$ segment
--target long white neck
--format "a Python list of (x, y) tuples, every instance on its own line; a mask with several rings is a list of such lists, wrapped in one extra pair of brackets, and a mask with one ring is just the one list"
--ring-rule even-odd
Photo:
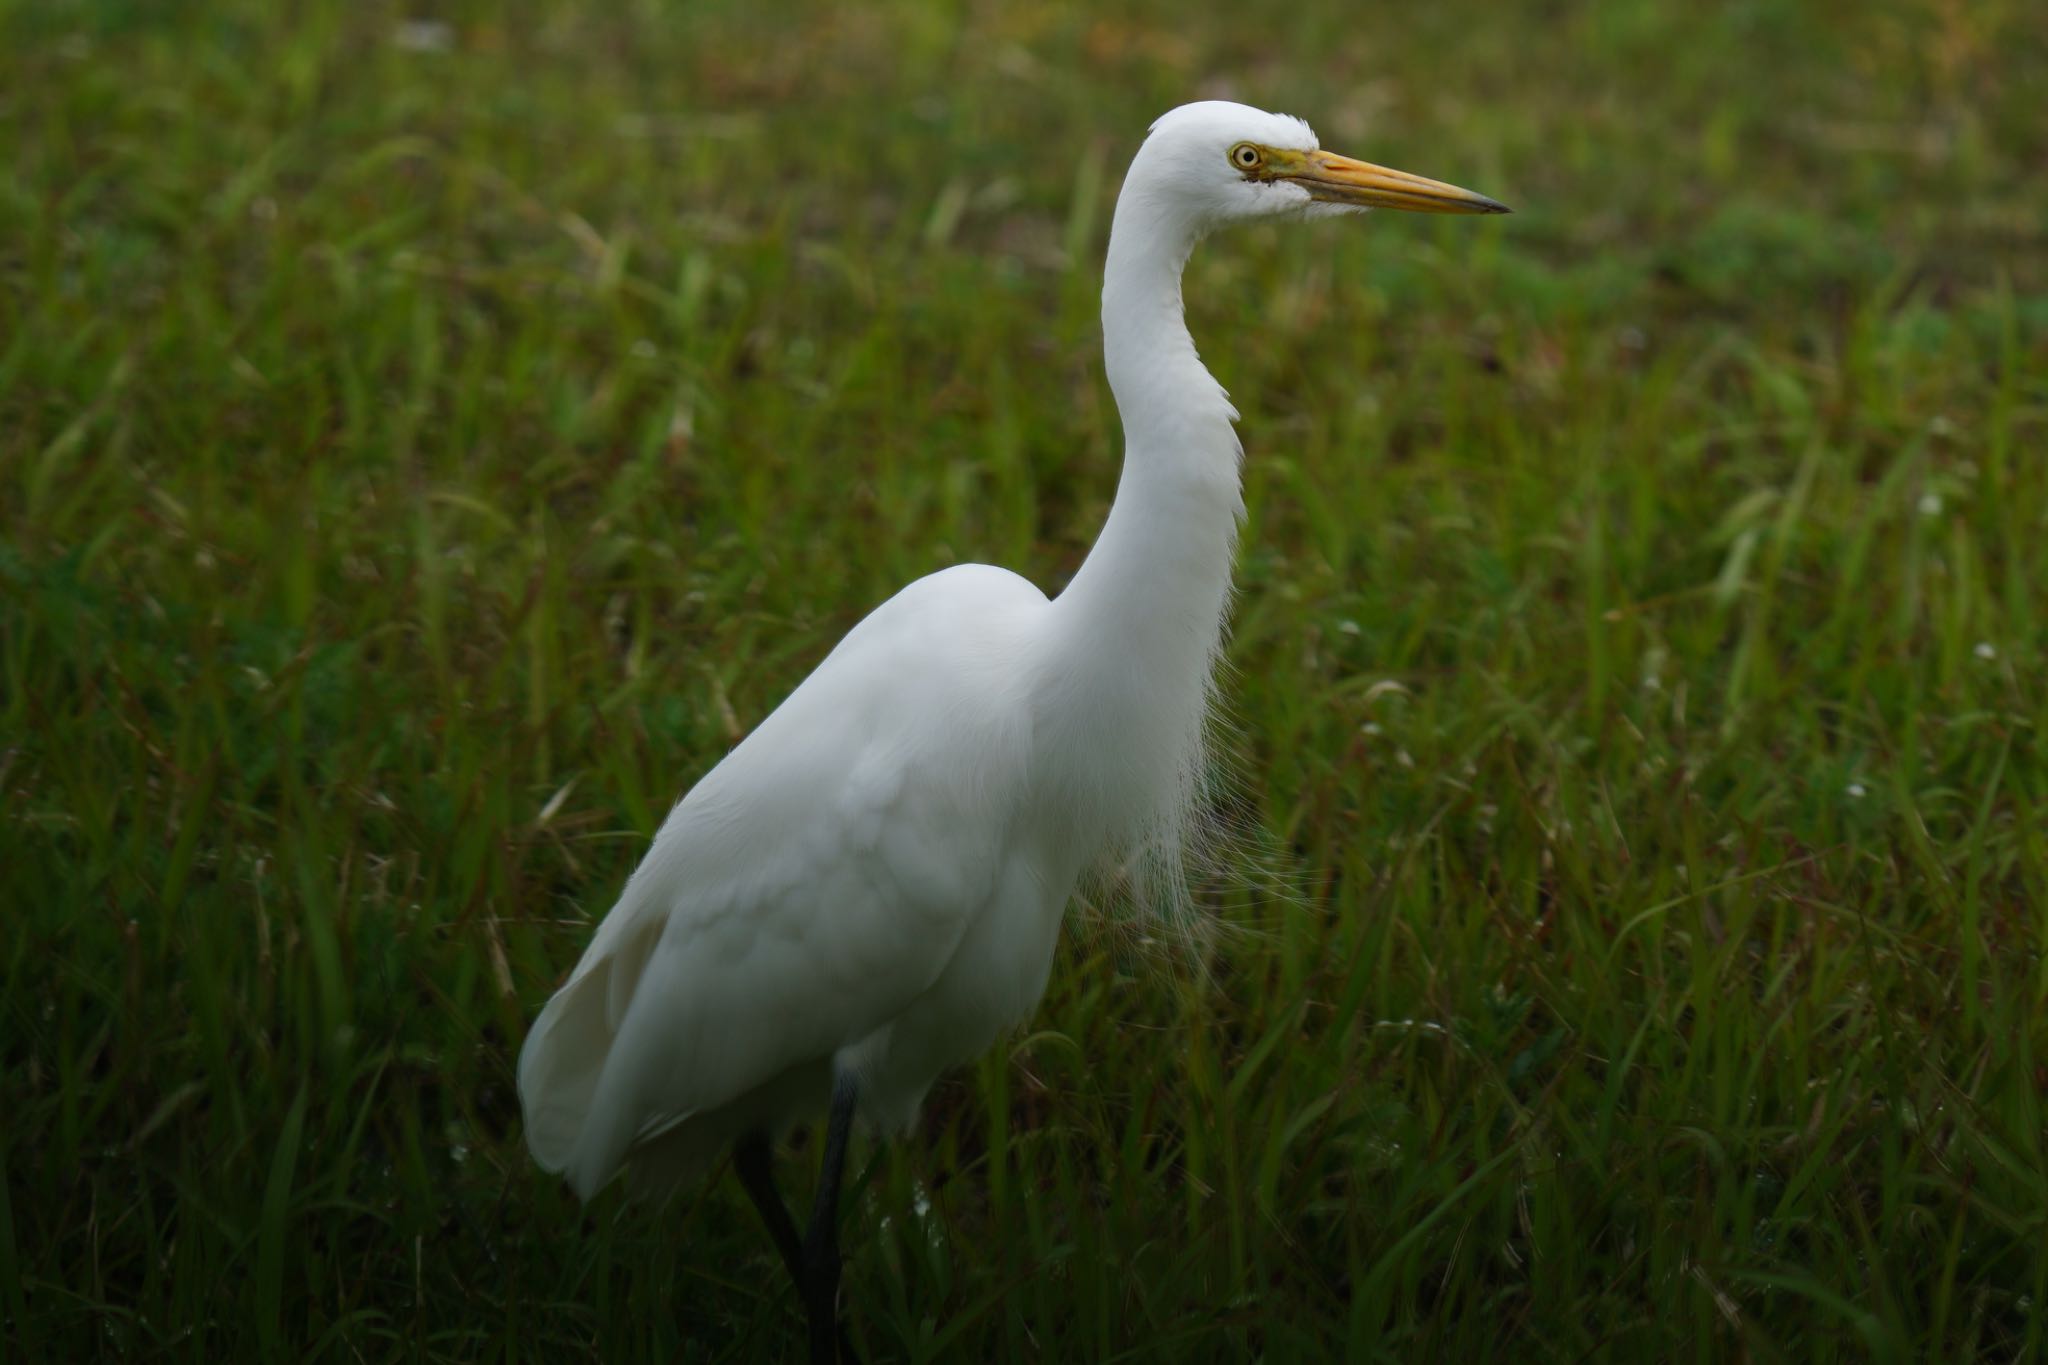
[(1201, 747), (1213, 671), (1228, 603), (1235, 536), (1242, 509), (1234, 409), (1198, 357), (1183, 317), (1181, 273), (1197, 233), (1164, 197), (1149, 192), (1134, 166), (1113, 220), (1101, 307), (1106, 367), (1125, 430), (1126, 454), (1117, 495), (1102, 532), (1074, 579), (1052, 606), (1046, 722), (1057, 729), (1061, 780), (1091, 797), (1076, 815), (1100, 826), (1104, 840), (1120, 844), (1175, 822), (1200, 778)]

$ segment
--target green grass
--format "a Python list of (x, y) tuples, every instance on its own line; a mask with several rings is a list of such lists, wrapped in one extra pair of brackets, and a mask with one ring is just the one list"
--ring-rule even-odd
[[(764, 4), (437, 6), (449, 50), (412, 51), (388, 6), (3, 2), (0, 50), (0, 1353), (18, 1360), (730, 1360), (788, 1357), (802, 1325), (769, 1247), (729, 1177), (662, 1209), (576, 1201), (525, 1157), (510, 1067), (519, 1039), (674, 800), (868, 609), (915, 574), (985, 558), (1055, 587), (1077, 566), (1113, 491), (1120, 437), (1095, 350), (1099, 257), (1121, 164), (1160, 109), (1217, 90), (1309, 116), (1329, 145), (1499, 195), (1517, 216), (1254, 231), (1206, 246), (1187, 281), (1192, 326), (1243, 410), (1250, 506), (1230, 664), (1246, 802), (1301, 894), (1230, 893), (1209, 973), (1148, 965), (1079, 920), (1029, 1033), (939, 1086), (916, 1141), (856, 1153), (849, 1319), (870, 1360), (2002, 1361), (2042, 1357), (2048, 1296), (2048, 178), (2048, 27), (2021, 1), (1274, 8), (863, 5), (801, 20)], [(785, 1158), (785, 1184), (807, 1194), (809, 1148)]]

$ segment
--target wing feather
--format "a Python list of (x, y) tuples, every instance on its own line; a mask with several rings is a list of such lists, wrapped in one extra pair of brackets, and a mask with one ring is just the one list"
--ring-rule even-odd
[(1003, 627), (986, 601), (967, 614), (934, 612), (931, 601), (889, 610), (953, 570), (913, 586), (862, 623), (798, 690), (677, 805), (567, 983), (542, 1012), (522, 1051), (519, 1077), (531, 1148), (544, 1169), (563, 1170), (586, 1198), (609, 1180), (636, 1142), (721, 1106), (803, 1062), (828, 1058), (888, 1023), (937, 980), (996, 883), (1028, 752), (1027, 710), (1000, 676), (977, 676), (970, 664), (1000, 654), (972, 636)]

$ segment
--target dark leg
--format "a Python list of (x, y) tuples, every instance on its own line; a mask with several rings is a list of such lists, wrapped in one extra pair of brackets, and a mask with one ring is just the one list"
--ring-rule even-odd
[[(804, 1298), (813, 1333), (813, 1357), (817, 1357), (816, 1334), (817, 1314), (811, 1308), (813, 1299), (806, 1247), (772, 1179), (772, 1148), (763, 1134), (749, 1134), (734, 1145), (733, 1168), (766, 1226), (800, 1295)], [(824, 1317), (835, 1333), (840, 1365), (858, 1365), (858, 1357), (836, 1317), (836, 1305)], [(846, 1135), (842, 1123), (838, 1145), (839, 1160), (843, 1162)], [(836, 1298), (837, 1263), (835, 1238), (832, 1298)], [(834, 1176), (833, 1204), (837, 1203), (837, 1180)], [(834, 1360), (829, 1351), (821, 1358), (828, 1363)], [(828, 1135), (828, 1158), (831, 1152)]]
[(835, 1080), (820, 1182), (803, 1251), (806, 1271), (802, 1284), (808, 1314), (813, 1365), (834, 1365), (835, 1360), (853, 1360), (837, 1321), (837, 1296), (842, 1263), (837, 1238), (838, 1207), (845, 1159), (858, 1086), (851, 1076), (839, 1075)]
[(734, 1148), (733, 1161), (735, 1172), (767, 1227), (793, 1281), (801, 1292), (805, 1284), (803, 1245), (795, 1225), (773, 1181), (771, 1147), (761, 1133), (752, 1133), (740, 1139)]

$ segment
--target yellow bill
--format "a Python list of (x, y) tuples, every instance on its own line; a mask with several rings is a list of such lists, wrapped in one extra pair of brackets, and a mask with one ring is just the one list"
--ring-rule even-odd
[(1263, 178), (1297, 183), (1318, 201), (1418, 212), (1452, 214), (1498, 214), (1512, 211), (1490, 197), (1456, 186), (1324, 151), (1294, 151), (1266, 149)]

